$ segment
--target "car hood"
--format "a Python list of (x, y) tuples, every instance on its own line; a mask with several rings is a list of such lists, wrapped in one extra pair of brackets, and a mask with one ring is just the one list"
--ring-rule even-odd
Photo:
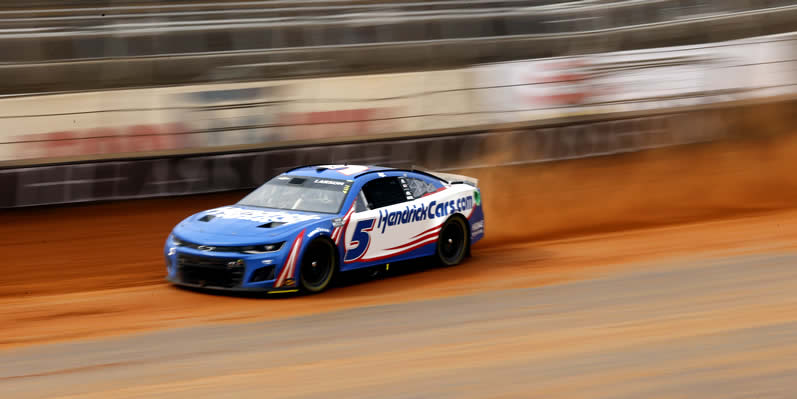
[(324, 220), (331, 219), (334, 215), (290, 211), (234, 205), (217, 208), (201, 212), (188, 217), (176, 226), (173, 232), (178, 238), (195, 243), (209, 245), (253, 245), (276, 241), (289, 237), (301, 229)]

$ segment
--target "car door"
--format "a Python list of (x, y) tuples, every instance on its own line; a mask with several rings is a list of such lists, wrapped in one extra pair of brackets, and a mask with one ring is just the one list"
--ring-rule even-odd
[(380, 228), (380, 216), (385, 223), (384, 216), (393, 208), (400, 207), (408, 201), (408, 194), (398, 177), (380, 177), (365, 184), (360, 192), (355, 203), (355, 209), (344, 235), (344, 248), (345, 248), (343, 269), (351, 269), (375, 263), (389, 255), (390, 251), (385, 252), (398, 237), (391, 235), (385, 235)]

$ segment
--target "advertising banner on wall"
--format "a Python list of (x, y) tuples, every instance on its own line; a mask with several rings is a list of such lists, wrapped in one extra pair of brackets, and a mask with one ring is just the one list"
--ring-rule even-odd
[(275, 139), (275, 130), (267, 127), (274, 124), (281, 85), (260, 83), (255, 85), (208, 85), (167, 88), (120, 90), (115, 91), (4, 98), (0, 102), (0, 161), (106, 154), (132, 154), (144, 152), (209, 147), (221, 145), (250, 144), (267, 142)]
[(431, 129), (468, 127), (475, 124), (464, 72), (460, 70), (310, 79), (265, 83), (221, 84), (12, 98), (0, 99), (0, 161), (106, 154), (132, 154), (153, 151), (209, 148), (223, 146), (331, 139), (344, 139)]
[(482, 87), (475, 96), (476, 107), (493, 123), (517, 122), (576, 114), (651, 110), (714, 103), (797, 92), (797, 58), (795, 54), (797, 40), (787, 36), (714, 44), (631, 51), (502, 63), (479, 66), (472, 69), (473, 87)]
[(203, 150), (220, 146), (346, 140), (385, 135), (392, 137), (436, 129), (466, 129), (498, 123), (523, 122), (581, 115), (632, 111), (643, 112), (797, 93), (797, 35), (791, 34), (731, 42), (490, 64), (452, 70), (227, 84), (217, 84), (0, 98), (0, 162), (23, 160), (42, 161), (65, 156), (89, 158), (93, 155), (138, 155), (152, 151)]
[(717, 118), (701, 112), (587, 122), (575, 124), (495, 131), (476, 131), (432, 137), (398, 138), (377, 142), (358, 142), (343, 144), (317, 145), (226, 154), (186, 155), (157, 159), (141, 159), (42, 166), (0, 170), (0, 208), (118, 199), (159, 197), (253, 188), (286, 169), (309, 164), (374, 164), (407, 168), (416, 165), (439, 171), (552, 161), (599, 156), (723, 139), (730, 129), (732, 118)]
[(171, 106), (167, 111), (174, 118), (181, 121), (185, 129), (179, 148), (198, 148), (231, 145), (258, 144), (276, 141), (280, 139), (276, 125), (282, 97), (288, 85), (284, 84), (275, 84), (270, 86), (236, 87), (216, 87), (210, 88), (190, 87), (188, 91), (170, 94), (168, 98)]
[(0, 98), (0, 160), (48, 158), (67, 155), (78, 156), (106, 153), (122, 153), (173, 148), (180, 144), (169, 134), (183, 130), (180, 120), (160, 111), (164, 106), (162, 98), (147, 91), (128, 90), (116, 92), (103, 92)]
[(468, 83), (462, 70), (438, 71), (313, 79), (298, 81), (291, 86), (291, 90), (284, 99), (286, 104), (279, 118), (281, 137), (290, 139), (309, 140), (316, 139), (357, 137), (435, 129), (466, 127), (474, 125)]

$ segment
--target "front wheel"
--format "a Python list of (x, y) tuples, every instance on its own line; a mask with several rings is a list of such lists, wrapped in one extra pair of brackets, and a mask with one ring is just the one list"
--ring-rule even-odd
[(326, 290), (330, 284), (337, 268), (337, 262), (336, 251), (333, 243), (326, 239), (319, 238), (313, 241), (307, 246), (302, 259), (300, 273), (300, 284), (302, 291), (309, 293), (317, 293)]
[(437, 244), (437, 249), (436, 253), (439, 263), (445, 266), (451, 266), (459, 264), (467, 254), (469, 245), (468, 229), (465, 219), (459, 216), (454, 216), (446, 221), (441, 228)]

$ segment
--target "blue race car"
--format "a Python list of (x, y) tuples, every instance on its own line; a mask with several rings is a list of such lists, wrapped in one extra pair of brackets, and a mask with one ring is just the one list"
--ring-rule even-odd
[(237, 204), (204, 211), (191, 216), (179, 223), (168, 237), (165, 247), (168, 280), (177, 285), (239, 291), (316, 293), (327, 289), (336, 273), (420, 257), (433, 257), (443, 265), (457, 265), (469, 253), (471, 245), (484, 236), (484, 221), (478, 180), (459, 175), (358, 165), (322, 165), (300, 167), (276, 176), (240, 200)]

